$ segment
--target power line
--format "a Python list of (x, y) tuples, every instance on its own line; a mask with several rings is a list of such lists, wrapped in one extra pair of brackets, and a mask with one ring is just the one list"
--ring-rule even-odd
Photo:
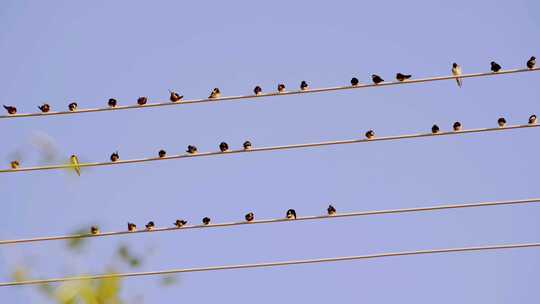
[(79, 114), (84, 113), (108, 111), (114, 111), (130, 109), (139, 109), (155, 107), (192, 104), (222, 101), (228, 101), (277, 96), (283, 96), (299, 94), (306, 94), (345, 90), (360, 89), (374, 87), (381, 87), (397, 85), (429, 82), (449, 80), (459, 78), (468, 78), (483, 77), (517, 73), (539, 71), (540, 67), (531, 69), (516, 69), (500, 71), (496, 73), (491, 72), (479, 73), (465, 74), (458, 76), (442, 76), (407, 80), (403, 81), (384, 82), (379, 84), (361, 84), (354, 86), (341, 86), (300, 90), (281, 92), (262, 93), (258, 95), (250, 95), (228, 96), (217, 98), (208, 98), (202, 99), (184, 100), (177, 102), (168, 102), (148, 103), (144, 105), (126, 105), (122, 106), (97, 108), (79, 109), (75, 111), (61, 111), (55, 112), (51, 111), (44, 113), (24, 113), (9, 115), (0, 115), (0, 119), (31, 117), (38, 117), (64, 115)]
[(338, 257), (313, 259), (284, 261), (263, 263), (245, 264), (205, 267), (195, 268), (173, 269), (168, 270), (141, 272), (118, 273), (95, 275), (78, 276), (44, 279), (16, 281), (0, 283), (0, 287), (41, 284), (60, 282), (102, 279), (147, 276), (171, 274), (195, 272), (202, 272), (222, 270), (245, 269), (307, 264), (325, 263), (329, 262), (348, 261), (370, 259), (390, 257), (419, 255), (464, 252), (476, 251), (499, 250), (525, 248), (540, 247), (540, 243), (521, 243), (517, 244), (495, 245), (468, 247), (435, 249), (381, 253), (366, 255), (362, 255)]
[[(230, 150), (226, 152), (208, 152), (192, 154), (185, 154), (173, 155), (162, 157), (156, 157), (122, 160), (118, 160), (114, 162), (104, 162), (82, 163), (78, 166), (82, 167), (90, 167), (107, 166), (156, 161), (175, 159), (196, 157), (219, 156), (240, 153), (247, 153), (269, 151), (295, 149), (335, 145), (360, 143), (398, 140), (415, 138), (428, 137), (451, 135), (459, 135), (471, 133), (482, 133), (486, 132), (539, 127), (540, 124), (534, 123), (533, 124), (515, 125), (502, 127), (470, 129), (466, 130), (431, 133), (421, 133), (404, 135), (381, 137), (376, 137), (369, 139), (356, 139), (320, 142), (264, 147), (239, 150)], [(22, 167), (15, 169), (1, 169), (0, 173), (10, 173), (31, 171), (52, 170), (59, 169), (74, 168), (73, 164), (59, 164), (55, 165), (28, 167)]]
[(282, 218), (272, 219), (254, 220), (250, 222), (230, 222), (205, 225), (194, 225), (184, 226), (180, 228), (175, 227), (155, 228), (151, 230), (121, 231), (111, 232), (106, 232), (98, 234), (88, 234), (66, 235), (20, 239), (6, 240), (0, 241), (0, 245), (60, 240), (73, 239), (92, 237), (105, 237), (119, 235), (124, 235), (138, 233), (145, 233), (169, 231), (178, 231), (203, 228), (212, 228), (233, 226), (261, 224), (285, 222), (298, 221), (307, 221), (332, 219), (346, 217), (352, 217), (376, 215), (404, 213), (434, 211), (449, 209), (456, 209), (495, 206), (527, 204), (536, 203), (540, 202), (540, 198), (532, 198), (530, 199), (513, 200), (458, 204), (451, 204), (435, 206), (409, 208), (354, 212), (344, 213), (337, 213), (334, 215), (325, 215), (298, 217), (294, 220)]

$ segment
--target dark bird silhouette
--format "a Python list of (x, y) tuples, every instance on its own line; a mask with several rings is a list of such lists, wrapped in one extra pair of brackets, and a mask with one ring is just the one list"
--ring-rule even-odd
[(46, 113), (50, 111), (50, 105), (46, 103), (45, 103), (42, 105), (37, 107), (42, 111), (40, 112)]
[(286, 214), (286, 218), (292, 220), (296, 219), (296, 213), (294, 209), (289, 209)]
[(306, 81), (302, 81), (300, 85), (300, 89), (303, 90), (307, 90), (308, 88), (308, 83)]
[(196, 154), (197, 152), (197, 147), (193, 145), (188, 145), (186, 152), (190, 154)]
[(252, 143), (249, 141), (245, 141), (243, 144), (243, 149), (246, 150), (250, 150), (252, 147)]
[(165, 150), (161, 150), (158, 152), (158, 156), (161, 158), (165, 157), (166, 156), (166, 152)]
[(184, 220), (177, 219), (174, 224), (177, 228), (180, 228), (186, 225), (188, 223), (186, 222), (188, 221)]
[(143, 106), (141, 105), (145, 105), (146, 104), (148, 100), (147, 97), (142, 96), (137, 99), (137, 104)]
[[(461, 68), (457, 63), (453, 63), (452, 66), (452, 70), (451, 68), (452, 75), (457, 76), (458, 76), (462, 74)], [(456, 79), (456, 81), (459, 87), (463, 86), (462, 85), (462, 79), (458, 77)]]
[(371, 139), (375, 137), (375, 134), (373, 130), (369, 130), (365, 133), (365, 137), (368, 139)]
[(262, 92), (262, 88), (260, 86), (256, 86), (253, 91), (255, 95), (260, 95)]
[(205, 225), (208, 225), (210, 223), (211, 219), (209, 217), (205, 217), (202, 219), (202, 223)]
[(136, 231), (136, 224), (129, 222), (127, 224), (128, 230), (129, 232), (133, 232)]
[(489, 64), (491, 64), (491, 71), (495, 73), (500, 71), (502, 67), (497, 63), (493, 61)]
[(153, 221), (150, 221), (145, 225), (146, 229), (147, 230), (151, 230), (155, 228), (155, 225)]
[(91, 226), (90, 231), (90, 232), (92, 235), (96, 235), (100, 233), (99, 228), (96, 226)]
[(117, 162), (115, 161), (119, 160), (119, 155), (117, 150), (116, 152), (112, 153), (110, 157), (110, 160), (113, 162)]
[(245, 220), (248, 222), (250, 222), (254, 220), (254, 213), (252, 212), (250, 212), (245, 215)]
[(183, 97), (183, 95), (181, 95), (178, 93), (171, 90), (169, 90), (170, 96), (170, 101), (172, 102), (176, 102), (180, 101)]
[(399, 81), (403, 81), (411, 78), (413, 76), (409, 74), (407, 75), (408, 74), (397, 73), (396, 75), (396, 79)]
[(435, 134), (439, 133), (440, 129), (438, 125), (434, 124), (431, 129), (432, 133)]
[(506, 123), (506, 119), (502, 117), (498, 119), (498, 126), (500, 127), (504, 127)]
[(220, 151), (222, 152), (226, 152), (229, 148), (228, 144), (225, 142), (221, 142), (219, 146)]
[(355, 77), (353, 77), (350, 82), (352, 86), (357, 86), (359, 84), (359, 80)]
[(460, 131), (462, 127), (461, 123), (457, 121), (453, 124), (453, 130), (456, 131)]
[(214, 99), (215, 98), (220, 98), (221, 94), (220, 89), (218, 88), (214, 88), (208, 98)]
[(280, 93), (285, 91), (285, 85), (281, 83), (279, 85), (278, 83), (277, 89), (279, 93), (280, 91)]
[(13, 106), (9, 106), (3, 105), (3, 106), (8, 113), (8, 114), (12, 115), (17, 113), (17, 108)]
[(78, 106), (76, 102), (73, 102), (69, 104), (68, 107), (69, 111), (76, 111)]
[(331, 205), (329, 205), (327, 209), (327, 211), (328, 215), (332, 216), (336, 214), (336, 210), (335, 207), (334, 207)]
[(384, 82), (384, 79), (383, 79), (379, 76), (375, 74), (372, 75), (372, 80), (374, 84), (378, 84)]
[(537, 116), (534, 114), (530, 116), (528, 122), (530, 124), (536, 124), (537, 120)]
[(534, 68), (536, 64), (536, 60), (535, 56), (531, 56), (529, 60), (528, 60), (526, 64), (527, 68), (532, 69)]
[(116, 107), (117, 105), (117, 100), (113, 98), (110, 98), (108, 101), (108, 106), (112, 108)]
[(20, 165), (20, 164), (18, 160), (15, 160), (10, 162), (11, 169), (18, 169)]

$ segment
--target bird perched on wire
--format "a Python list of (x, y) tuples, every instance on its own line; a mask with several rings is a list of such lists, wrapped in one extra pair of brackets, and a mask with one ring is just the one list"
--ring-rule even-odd
[(177, 219), (174, 224), (177, 228), (180, 228), (186, 225), (188, 223), (186, 222), (188, 221), (184, 220)]
[(255, 86), (254, 90), (253, 91), (255, 95), (259, 95), (262, 94), (262, 88), (259, 86)]
[(155, 225), (153, 221), (150, 221), (145, 225), (147, 231), (148, 230), (153, 230), (155, 227)]
[(252, 222), (254, 219), (254, 213), (252, 212), (250, 212), (245, 215), (245, 220), (248, 222)]
[(536, 60), (535, 56), (531, 56), (529, 60), (528, 60), (526, 64), (527, 68), (532, 69), (534, 68), (536, 64)]
[(381, 83), (384, 82), (384, 79), (383, 79), (379, 76), (375, 74), (372, 75), (372, 80), (375, 85), (376, 83), (376, 85)]
[(281, 84), (278, 84), (277, 89), (279, 93), (281, 93), (285, 91), (285, 85), (283, 83), (279, 83)]
[(41, 106), (37, 106), (39, 107), (37, 108), (41, 110), (41, 112), (46, 113), (50, 111), (50, 105), (46, 103), (42, 104)]
[(73, 102), (69, 104), (68, 107), (69, 111), (76, 111), (78, 106), (76, 102)]
[(196, 154), (197, 152), (197, 147), (193, 145), (188, 145), (186, 152), (190, 154)]
[(20, 164), (18, 160), (15, 160), (10, 162), (11, 169), (18, 169), (20, 165)]
[(74, 169), (78, 176), (80, 176), (80, 164), (78, 159), (76, 155), (71, 155), (70, 160), (71, 165), (73, 169)]
[(142, 96), (137, 99), (137, 104), (141, 106), (146, 104), (148, 100), (147, 97)]
[(222, 152), (226, 152), (229, 148), (228, 144), (225, 142), (221, 142), (219, 146), (220, 151)]
[(495, 73), (499, 72), (500, 71), (502, 67), (497, 63), (493, 61), (490, 63), (491, 67), (491, 71)]
[(289, 209), (286, 214), (286, 218), (290, 220), (293, 220), (297, 218), (296, 213), (294, 209)]
[(110, 98), (108, 101), (108, 106), (112, 108), (116, 107), (117, 105), (117, 100), (113, 98)]
[(3, 106), (8, 113), (8, 114), (12, 115), (17, 113), (17, 108), (13, 106), (9, 106), (3, 105)]
[(249, 141), (245, 141), (243, 144), (243, 149), (246, 150), (250, 150), (252, 147), (252, 143), (248, 140)]
[(181, 95), (174, 91), (170, 90), (169, 89), (170, 97), (170, 101), (172, 102), (176, 102), (180, 101), (183, 97), (183, 95)]
[(118, 151), (114, 152), (113, 152), (110, 157), (111, 162), (117, 162), (115, 161), (119, 160), (119, 156)]
[(498, 119), (498, 126), (500, 127), (504, 127), (506, 124), (506, 119), (502, 117)]
[(159, 150), (158, 154), (159, 158), (164, 158), (166, 155), (166, 151), (164, 150)]
[(537, 116), (534, 114), (530, 116), (528, 122), (530, 124), (536, 124), (537, 120)]
[(413, 76), (409, 74), (407, 74), (397, 73), (396, 75), (396, 79), (401, 82), (411, 78)]
[(350, 82), (352, 86), (357, 86), (359, 84), (359, 80), (355, 77), (353, 77)]
[(458, 121), (456, 121), (453, 125), (453, 130), (456, 131), (460, 131), (462, 127), (461, 123)]
[(209, 217), (205, 217), (202, 219), (202, 223), (205, 225), (208, 225), (210, 223), (211, 219)]
[(368, 139), (371, 139), (375, 137), (375, 134), (373, 130), (369, 130), (365, 133), (365, 137)]
[(90, 232), (92, 235), (96, 235), (100, 233), (99, 228), (96, 226), (91, 226), (90, 231)]
[(303, 91), (308, 89), (308, 83), (306, 81), (302, 81), (300, 85), (300, 89)]
[(220, 89), (218, 88), (214, 88), (208, 98), (212, 99), (216, 98), (220, 98), (221, 94)]
[(432, 133), (435, 134), (439, 133), (440, 129), (438, 125), (434, 124), (431, 129)]
[[(452, 75), (457, 76), (458, 76), (462, 74), (461, 68), (457, 63), (453, 63), (452, 66), (452, 70), (451, 68)], [(457, 83), (460, 88), (462, 85), (462, 79), (459, 77), (457, 77), (456, 80)]]
[(336, 214), (336, 210), (334, 206), (330, 205), (329, 205), (327, 209), (327, 214), (330, 216), (332, 216)]
[(136, 224), (129, 222), (127, 224), (128, 230), (129, 232), (133, 232), (136, 231)]

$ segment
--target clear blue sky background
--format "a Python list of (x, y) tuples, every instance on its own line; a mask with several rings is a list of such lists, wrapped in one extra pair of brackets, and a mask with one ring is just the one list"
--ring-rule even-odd
[[(0, 103), (16, 104), (21, 112), (36, 112), (38, 104), (48, 101), (54, 109), (66, 109), (68, 101), (77, 100), (81, 108), (103, 106), (109, 97), (117, 98), (120, 104), (133, 104), (138, 96), (147, 95), (152, 100), (167, 101), (169, 88), (178, 90), (188, 98), (206, 97), (213, 87), (220, 87), (224, 95), (246, 94), (258, 83), (268, 92), (280, 81), (295, 89), (303, 79), (315, 87), (347, 84), (353, 75), (366, 83), (373, 72), (391, 80), (398, 70), (422, 77), (449, 74), (451, 62), (460, 62), (465, 72), (488, 71), (491, 59), (508, 68), (522, 67), (530, 55), (540, 56), (538, 1), (325, 1), (274, 1), (260, 2), (202, 1), (1, 1), (0, 6)], [(216, 222), (241, 220), (246, 212), (253, 211), (258, 219), (282, 217), (286, 209), (295, 207), (299, 215), (320, 215), (331, 201), (341, 212), (534, 197), (538, 197), (538, 132), (535, 128), (505, 132), (284, 151), (177, 160), (83, 170), (80, 179), (70, 172), (54, 171), (0, 175), (1, 209), (0, 239), (68, 233), (95, 223), (105, 231), (125, 229), (127, 220), (141, 225), (153, 219), (157, 226), (170, 226), (177, 217), (196, 222), (208, 215)], [(371, 127), (381, 136), (428, 131), (434, 122), (446, 130), (458, 119), (467, 128), (495, 126), (498, 116), (505, 116), (510, 124), (524, 123), (532, 112), (539, 114), (540, 74), (530, 73), (465, 80), (462, 90), (452, 81), (332, 93), (55, 117), (2, 120), (0, 155), (4, 167), (21, 150), (23, 165), (42, 164), (34, 138), (51, 138), (64, 161), (74, 152), (84, 161), (104, 161), (117, 149), (123, 159), (152, 156), (162, 147), (170, 153), (181, 153), (189, 143), (197, 145), (200, 151), (216, 150), (221, 140), (237, 148), (246, 138), (261, 146), (361, 137)], [(84, 253), (73, 258), (63, 241), (0, 247), (0, 279), (7, 282), (15, 265), (29, 265), (37, 278), (105, 271), (120, 243), (148, 256), (139, 270), (151, 270), (351, 255), (429, 248), (540, 241), (538, 205), (355, 218), (136, 235), (89, 240)], [(130, 303), (193, 302), (274, 302), (459, 303), (531, 303), (538, 300), (539, 252), (536, 248), (510, 251), (409, 257), (276, 268), (184, 274), (178, 284), (163, 289), (156, 277), (125, 279), (122, 294)], [(34, 287), (0, 288), (0, 299), (6, 303), (35, 303), (45, 301)]]

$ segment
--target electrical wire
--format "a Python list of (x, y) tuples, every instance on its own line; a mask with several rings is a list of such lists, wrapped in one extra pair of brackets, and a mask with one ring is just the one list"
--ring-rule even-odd
[(351, 256), (313, 259), (284, 261), (261, 263), (248, 264), (228, 265), (207, 267), (176, 269), (143, 272), (117, 273), (66, 277), (46, 279), (26, 280), (7, 282), (0, 283), (0, 287), (41, 284), (61, 282), (72, 281), (103, 279), (148, 276), (184, 273), (240, 269), (263, 268), (281, 266), (310, 264), (345, 261), (361, 260), (390, 257), (450, 253), (495, 250), (502, 250), (524, 248), (540, 247), (540, 243), (519, 243), (517, 244), (491, 245), (485, 246), (433, 249), (410, 251), (393, 252)]
[[(369, 139), (355, 139), (332, 141), (309, 143), (265, 147), (237, 150), (231, 150), (224, 152), (208, 152), (192, 154), (185, 154), (173, 155), (162, 157), (156, 157), (122, 160), (118, 160), (115, 162), (104, 162), (82, 163), (78, 166), (82, 168), (87, 167), (109, 166), (156, 161), (185, 158), (229, 155), (239, 153), (248, 153), (268, 151), (295, 149), (335, 145), (360, 143), (397, 140), (426, 137), (430, 137), (450, 135), (459, 135), (471, 133), (481, 133), (495, 131), (502, 131), (516, 129), (540, 127), (540, 124), (534, 123), (535, 124), (515, 125), (502, 127), (470, 129), (457, 131), (453, 131), (433, 133), (421, 133), (404, 135), (381, 137), (376, 137)], [(33, 171), (50, 170), (74, 168), (73, 164), (58, 164), (54, 165), (27, 167), (20, 167), (16, 169), (0, 169), (0, 173), (9, 173)]]
[(178, 102), (166, 102), (148, 103), (144, 105), (126, 105), (122, 106), (97, 108), (79, 109), (75, 111), (51, 111), (44, 113), (24, 113), (9, 115), (0, 115), (0, 119), (4, 119), (30, 117), (39, 117), (76, 114), (95, 112), (112, 111), (116, 111), (130, 109), (139, 109), (155, 107), (192, 104), (205, 103), (209, 102), (214, 103), (218, 101), (228, 101), (248, 99), (276, 96), (285, 96), (289, 95), (317, 93), (334, 91), (347, 90), (398, 85), (420, 83), (438, 81), (450, 80), (458, 78), (469, 78), (493, 76), (517, 73), (539, 71), (540, 67), (530, 69), (520, 69), (502, 70), (496, 73), (492, 72), (465, 74), (457, 76), (443, 76), (415, 79), (411, 79), (403, 81), (384, 82), (379, 84), (365, 84), (342, 86), (319, 88), (281, 92), (276, 92), (262, 93), (258, 95), (225, 96), (218, 98), (211, 98), (187, 100), (182, 100)]
[(290, 220), (285, 218), (270, 219), (254, 220), (250, 222), (243, 221), (241, 222), (230, 222), (202, 225), (194, 225), (184, 226), (180, 228), (174, 227), (154, 228), (151, 230), (122, 231), (110, 232), (103, 232), (99, 234), (86, 234), (66, 235), (20, 239), (6, 240), (1, 240), (0, 245), (37, 242), (72, 239), (103, 237), (141, 233), (147, 233), (169, 231), (180, 231), (192, 229), (226, 227), (232, 226), (249, 225), (273, 223), (301, 221), (323, 220), (347, 217), (352, 217), (391, 214), (419, 212), (434, 211), (450, 209), (455, 209), (509, 205), (516, 205), (536, 203), (540, 202), (540, 198), (532, 198), (529, 199), (482, 202), (477, 203), (455, 204), (450, 204), (435, 206), (409, 208), (368, 211), (341, 213), (337, 213), (333, 215), (325, 215), (298, 217), (294, 220)]

